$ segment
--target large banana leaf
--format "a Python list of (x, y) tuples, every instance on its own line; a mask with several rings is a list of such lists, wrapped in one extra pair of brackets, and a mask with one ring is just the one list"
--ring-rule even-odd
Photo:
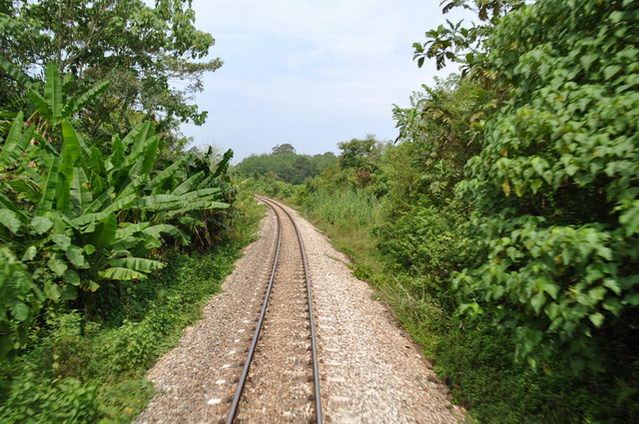
[(119, 239), (130, 236), (142, 231), (152, 225), (147, 221), (144, 222), (136, 223), (128, 223), (124, 225), (117, 229), (116, 234), (116, 238)]
[(149, 131), (151, 127), (149, 123), (142, 123), (133, 128), (121, 141), (121, 144), (126, 148), (133, 144), (135, 144), (139, 137), (145, 140)]
[(2, 193), (0, 193), (0, 207), (10, 210), (19, 215), (21, 219), (28, 220), (29, 218), (28, 214), (24, 209), (19, 207), (15, 204), (6, 196)]
[(39, 201), (41, 195), (40, 186), (31, 176), (25, 173), (16, 172), (15, 175), (9, 178), (4, 181), (5, 186), (15, 193), (21, 202), (28, 201), (26, 202), (35, 203)]
[(199, 201), (190, 202), (185, 206), (179, 209), (169, 211), (163, 216), (167, 219), (170, 219), (176, 216), (190, 212), (198, 210), (202, 210), (225, 209), (231, 206), (227, 203), (217, 201), (205, 200), (197, 200)]
[(204, 172), (200, 171), (190, 177), (182, 183), (174, 190), (173, 190), (171, 194), (178, 196), (188, 192), (197, 188), (199, 183), (203, 180)]
[(134, 205), (137, 199), (137, 194), (132, 194), (112, 203), (100, 211), (92, 213), (86, 213), (71, 220), (72, 223), (76, 226), (81, 227), (94, 224), (121, 210), (126, 209)]
[[(61, 172), (59, 172), (55, 188), (55, 205), (57, 210), (65, 214), (70, 214), (71, 210), (70, 191), (71, 180), (65, 175)], [(72, 179), (72, 173), (71, 176)]]
[(30, 89), (28, 93), (29, 98), (36, 108), (42, 117), (47, 120), (51, 121), (51, 112), (48, 104), (45, 98), (40, 95), (35, 89)]
[(62, 131), (63, 141), (61, 153), (61, 166), (60, 171), (70, 182), (73, 177), (74, 168), (79, 160), (83, 157), (83, 154), (89, 155), (90, 153), (87, 148), (78, 136), (73, 127), (66, 119), (62, 123)]
[[(226, 175), (230, 161), (233, 157), (233, 149), (228, 149), (224, 154), (222, 158), (218, 164), (215, 171), (212, 176), (213, 178), (217, 178), (222, 175)], [(208, 150), (211, 152), (211, 149)]]
[(154, 167), (157, 157), (157, 152), (159, 143), (159, 139), (156, 137), (152, 137), (147, 140), (146, 148), (131, 168), (128, 175), (132, 178), (135, 177), (147, 176)]
[(129, 224), (118, 229), (116, 233), (116, 238), (119, 242), (122, 239), (123, 247), (130, 248), (139, 242), (146, 243), (149, 241), (145, 236), (149, 237), (154, 241), (149, 245), (153, 248), (161, 246), (162, 242), (161, 234), (168, 234), (178, 241), (183, 245), (189, 245), (190, 241), (189, 237), (175, 226), (168, 224), (160, 224), (152, 225), (149, 221), (135, 224)]
[(131, 133), (129, 133), (123, 140), (124, 147), (128, 147), (131, 143), (133, 143), (129, 154), (131, 162), (136, 160), (140, 155), (144, 153), (145, 149), (148, 144), (149, 139), (153, 136), (153, 130), (152, 126), (150, 122), (146, 122), (137, 126), (133, 131), (133, 137), (130, 137)]
[(151, 195), (147, 196), (141, 198), (136, 201), (136, 207), (143, 210), (152, 211), (158, 211), (176, 209), (182, 207), (182, 201), (180, 197), (169, 194), (159, 194), (155, 195)]
[(153, 169), (157, 160), (157, 154), (160, 143), (160, 139), (154, 136), (149, 139), (147, 146), (144, 153), (143, 158), (141, 169), (133, 171), (132, 172), (133, 175), (149, 175)]
[[(137, 178), (149, 178), (158, 156), (157, 152), (159, 145), (159, 139), (152, 135), (152, 129), (150, 124), (141, 124), (136, 127), (122, 140), (115, 139), (113, 145), (113, 150), (111, 155), (106, 162), (106, 168), (108, 171), (108, 181), (115, 188), (118, 193), (124, 190), (127, 185)], [(132, 144), (131, 152), (127, 154), (125, 153)]]
[(161, 233), (166, 233), (172, 236), (179, 241), (184, 245), (190, 244), (190, 239), (186, 234), (176, 227), (172, 225), (168, 224), (157, 224), (144, 229), (142, 233), (148, 234), (154, 237), (159, 239)]
[(76, 99), (70, 99), (64, 106), (60, 114), (64, 117), (69, 117), (76, 113), (84, 108), (87, 104), (96, 99), (100, 96), (108, 89), (109, 83), (104, 81), (95, 85)]
[(44, 94), (44, 98), (46, 102), (48, 110), (48, 115), (52, 124), (56, 124), (59, 120), (61, 116), (63, 106), (62, 93), (62, 83), (58, 66), (55, 62), (50, 62), (46, 68), (46, 78)]
[(117, 222), (114, 214), (109, 214), (95, 226), (95, 230), (90, 237), (90, 242), (98, 253), (103, 250), (108, 249), (109, 246), (114, 240), (117, 228)]
[(158, 187), (165, 181), (175, 174), (179, 170), (181, 169), (189, 156), (185, 155), (179, 159), (175, 162), (160, 172), (154, 177), (153, 177), (148, 185), (154, 189)]
[(140, 272), (147, 273), (163, 268), (165, 264), (159, 261), (145, 258), (135, 257), (127, 257), (125, 258), (121, 258), (113, 259), (109, 261), (110, 265), (116, 267), (122, 267), (134, 270)]
[(128, 156), (122, 169), (122, 170), (126, 170), (126, 176), (131, 179), (141, 177), (149, 177), (149, 175), (154, 166), (157, 159), (157, 152), (159, 140), (155, 137), (146, 140), (146, 145), (145, 150), (134, 158), (131, 154)]
[(60, 160), (56, 157), (52, 157), (50, 163), (45, 184), (42, 191), (42, 197), (37, 207), (36, 214), (40, 215), (53, 209), (53, 203), (55, 199), (60, 164)]
[(23, 113), (19, 112), (16, 116), (11, 127), (1, 151), (0, 152), (0, 168), (4, 168), (15, 167), (19, 161), (21, 156), (27, 147), (30, 140), (33, 129), (29, 127), (25, 133), (22, 132), (23, 126)]
[(73, 211), (75, 216), (81, 216), (88, 208), (92, 202), (92, 194), (89, 188), (89, 183), (86, 175), (83, 169), (76, 167), (74, 169), (73, 178), (71, 182), (70, 193), (70, 198), (73, 205)]
[[(7, 74), (16, 81), (23, 86), (26, 86), (30, 84), (30, 80), (28, 76), (17, 66), (7, 60), (4, 56), (0, 55), (0, 68)], [(11, 19), (7, 17), (7, 21), (10, 21)]]
[(145, 279), (147, 274), (156, 270), (163, 268), (165, 264), (159, 261), (145, 258), (135, 257), (125, 257), (123, 258), (116, 258), (109, 261), (110, 267), (100, 272), (99, 275), (103, 278), (115, 280), (122, 280)]
[(110, 184), (114, 186), (114, 176), (117, 174), (125, 160), (124, 152), (125, 148), (122, 142), (118, 137), (114, 137), (112, 141), (112, 148), (111, 155), (107, 159), (105, 163), (105, 168), (108, 173), (108, 179)]
[(211, 198), (216, 197), (221, 192), (221, 188), (217, 187), (209, 187), (200, 189), (190, 191), (181, 195), (180, 198), (185, 201), (196, 200), (194, 199)]
[(99, 272), (99, 276), (105, 279), (110, 280), (117, 280), (121, 281), (134, 280), (139, 280), (146, 279), (146, 275), (143, 273), (137, 271), (122, 267), (111, 267), (106, 269)]
[(94, 213), (102, 209), (106, 204), (110, 202), (110, 200), (113, 195), (113, 188), (109, 188), (101, 192), (91, 203), (87, 208), (85, 212), (88, 213)]

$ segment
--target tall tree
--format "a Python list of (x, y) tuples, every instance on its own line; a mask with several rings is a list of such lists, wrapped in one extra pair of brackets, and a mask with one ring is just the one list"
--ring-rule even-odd
[[(145, 117), (157, 121), (160, 132), (175, 129), (180, 122), (204, 123), (207, 115), (190, 102), (192, 94), (202, 90), (202, 76), (204, 72), (217, 70), (223, 62), (218, 58), (209, 58), (209, 51), (215, 42), (212, 35), (194, 28), (195, 13), (191, 6), (191, 0), (157, 0), (153, 7), (140, 0), (38, 0), (34, 1), (2, 0), (0, 4), (0, 55), (19, 66), (28, 76), (39, 79), (45, 64), (53, 60), (58, 62), (63, 73), (76, 78), (67, 79), (66, 89), (71, 94), (82, 92), (89, 86), (103, 80), (110, 82), (110, 90), (99, 104), (94, 104), (88, 113), (92, 123), (86, 130), (94, 133), (103, 125), (121, 131), (128, 129)], [(12, 88), (5, 75), (2, 88)], [(179, 80), (187, 83), (178, 88), (171, 83)], [(0, 99), (0, 109), (7, 105)]]
[(279, 144), (273, 147), (272, 150), (273, 154), (290, 153), (296, 153), (296, 149), (291, 144), (287, 143), (282, 143), (284, 144)]

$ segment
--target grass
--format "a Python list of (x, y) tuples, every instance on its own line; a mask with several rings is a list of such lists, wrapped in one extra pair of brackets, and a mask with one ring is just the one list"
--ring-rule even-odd
[(371, 231), (371, 225), (376, 219), (377, 210), (372, 198), (363, 193), (349, 190), (330, 195), (322, 191), (315, 192), (304, 198), (303, 202), (298, 202), (302, 212), (323, 232), (329, 236), (336, 248), (350, 257), (355, 265), (357, 274), (363, 277), (377, 274), (382, 271), (382, 259)]
[(37, 339), (30, 351), (8, 363), (1, 364), (2, 382), (0, 389), (0, 423), (46, 423), (57, 422), (80, 423), (127, 423), (132, 421), (146, 405), (154, 392), (152, 385), (145, 379), (145, 373), (159, 357), (177, 344), (184, 328), (200, 318), (202, 307), (218, 290), (225, 276), (231, 272), (242, 248), (254, 238), (261, 212), (249, 198), (243, 198), (235, 224), (225, 239), (210, 251), (186, 254), (175, 251), (169, 253), (165, 259), (167, 267), (143, 281), (120, 284), (102, 292), (103, 310), (90, 317), (79, 312), (62, 309), (48, 311), (46, 323), (33, 337)]

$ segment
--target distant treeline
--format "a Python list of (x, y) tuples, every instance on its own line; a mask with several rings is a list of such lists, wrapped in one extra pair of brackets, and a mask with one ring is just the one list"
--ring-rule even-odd
[(263, 176), (268, 175), (289, 183), (295, 184), (299, 184), (310, 178), (317, 176), (325, 169), (337, 163), (337, 158), (335, 154), (331, 152), (327, 152), (322, 154), (311, 155), (299, 154), (291, 144), (286, 143), (274, 146), (272, 152), (268, 154), (252, 155), (246, 158), (235, 167), (240, 174), (248, 176)]

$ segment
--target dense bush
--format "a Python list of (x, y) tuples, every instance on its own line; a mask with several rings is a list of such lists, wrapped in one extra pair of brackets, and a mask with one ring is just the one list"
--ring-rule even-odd
[(34, 324), (44, 304), (72, 301), (79, 306), (90, 307), (93, 292), (109, 281), (139, 280), (164, 265), (158, 258), (160, 249), (167, 244), (211, 246), (219, 229), (219, 210), (227, 208), (234, 195), (226, 174), (230, 151), (216, 165), (210, 154), (200, 157), (193, 153), (182, 154), (171, 163), (159, 160), (163, 140), (154, 135), (151, 123), (141, 123), (122, 138), (115, 135), (110, 145), (96, 144), (90, 139), (86, 140), (73, 129), (72, 117), (88, 99), (99, 95), (105, 88), (102, 84), (79, 98), (65, 98), (62, 79), (55, 64), (49, 64), (42, 96), (34, 87), (28, 90), (36, 110), (25, 123), (23, 112), (16, 113), (0, 152), (0, 239), (3, 243), (0, 254), (4, 260), (0, 277), (3, 307), (0, 317), (0, 354), (12, 354), (27, 345), (30, 326)]
[[(200, 316), (202, 303), (218, 290), (222, 280), (231, 270), (240, 249), (248, 239), (234, 239), (217, 246), (205, 253), (193, 253), (185, 254), (172, 251), (167, 258), (167, 266), (144, 281), (122, 283), (121, 288), (128, 296), (102, 313), (99, 320), (88, 320), (80, 310), (66, 310), (48, 314), (44, 336), (34, 341), (29, 350), (10, 362), (3, 362), (0, 368), (2, 379), (0, 386), (0, 422), (7, 423), (40, 422), (63, 422), (84, 423), (103, 422), (126, 423), (135, 418), (153, 393), (152, 387), (144, 377), (145, 372), (158, 358), (178, 341), (182, 329)], [(241, 222), (254, 232), (257, 215)]]
[[(202, 303), (217, 289), (243, 245), (252, 238), (259, 211), (227, 173), (232, 151), (221, 154), (184, 149), (189, 140), (176, 131), (181, 122), (203, 123), (207, 114), (192, 103), (189, 94), (202, 90), (202, 75), (221, 66), (219, 58), (206, 59), (214, 41), (211, 35), (196, 29), (190, 1), (157, 1), (153, 6), (141, 1), (67, 1), (0, 1), (0, 223), (0, 421), (9, 423), (54, 422), (130, 422), (146, 404), (154, 391), (143, 375), (158, 357), (176, 343), (182, 329), (199, 315)], [(180, 88), (174, 81), (188, 81)]]
[[(138, 0), (78, 0), (62, 3), (57, 0), (37, 0), (26, 2), (18, 0), (3, 0), (0, 4), (0, 51), (3, 57), (16, 65), (21, 72), (36, 78), (43, 73), (48, 62), (56, 61), (64, 74), (73, 74), (77, 79), (65, 81), (65, 90), (75, 99), (96, 83), (106, 80), (112, 88), (82, 112), (83, 119), (74, 124), (86, 136), (110, 138), (112, 133), (126, 133), (142, 120), (153, 120), (167, 144), (176, 147), (183, 143), (183, 138), (174, 132), (182, 122), (190, 121), (199, 126), (206, 120), (207, 112), (198, 109), (198, 105), (193, 103), (192, 94), (203, 90), (203, 75), (219, 68), (223, 63), (209, 53), (215, 41), (211, 34), (198, 30), (195, 26), (195, 14), (190, 0), (160, 0), (149, 2)], [(0, 109), (23, 110), (25, 99), (19, 95), (25, 89), (12, 78), (0, 78)]]
[[(500, 83), (512, 87), (509, 101), (487, 125), (482, 153), (467, 162), (471, 178), (464, 186), (480, 212), (474, 224), (481, 233), (477, 241), (487, 254), (477, 266), (458, 275), (454, 280), (470, 303), (462, 307), (473, 314), (489, 313), (517, 339), (517, 356), (550, 369), (557, 355), (566, 355), (577, 373), (586, 368), (601, 371), (611, 359), (603, 354), (612, 340), (630, 354), (637, 340), (636, 321), (639, 291), (639, 137), (636, 132), (639, 115), (639, 37), (633, 28), (639, 23), (639, 10), (624, 1), (592, 1), (570, 2), (542, 1), (507, 15), (488, 41), (487, 65), (497, 73)], [(627, 341), (616, 340), (614, 334), (625, 331)]]

